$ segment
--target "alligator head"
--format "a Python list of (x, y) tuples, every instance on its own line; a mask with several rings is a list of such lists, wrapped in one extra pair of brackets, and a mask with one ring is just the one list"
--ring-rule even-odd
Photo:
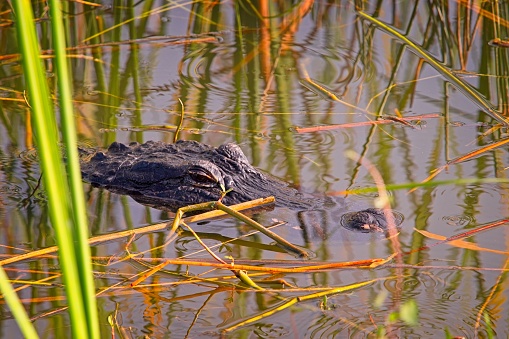
[(295, 209), (311, 209), (317, 204), (316, 200), (308, 199), (286, 183), (255, 168), (250, 164), (240, 147), (232, 143), (224, 144), (216, 148), (194, 141), (180, 141), (172, 144), (151, 141), (141, 144), (135, 142), (128, 145), (113, 142), (106, 152), (81, 150), (89, 156), (83, 157), (81, 166), (83, 179), (95, 186), (102, 187), (119, 194), (128, 194), (141, 203), (174, 211), (181, 207), (199, 203), (217, 200), (227, 192), (222, 201), (229, 205), (273, 195), (276, 199), (276, 205), (289, 207)]

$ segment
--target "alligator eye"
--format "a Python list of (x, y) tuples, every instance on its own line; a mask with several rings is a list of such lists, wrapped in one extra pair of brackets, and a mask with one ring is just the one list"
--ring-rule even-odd
[(192, 167), (188, 169), (188, 173), (191, 178), (199, 185), (204, 185), (209, 186), (216, 185), (218, 181), (216, 177), (211, 173), (205, 169), (204, 168), (196, 167)]

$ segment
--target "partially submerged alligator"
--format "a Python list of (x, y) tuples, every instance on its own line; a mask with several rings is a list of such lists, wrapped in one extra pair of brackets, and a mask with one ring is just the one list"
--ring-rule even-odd
[[(138, 202), (158, 208), (174, 211), (181, 207), (199, 203), (217, 200), (224, 196), (221, 202), (230, 205), (273, 195), (276, 200), (276, 206), (282, 206), (297, 210), (305, 210), (322, 209), (323, 201), (305, 196), (285, 182), (260, 171), (252, 166), (238, 145), (231, 143), (224, 144), (216, 148), (196, 141), (180, 141), (173, 144), (151, 141), (141, 144), (135, 142), (125, 145), (114, 141), (106, 152), (94, 150), (82, 150), (82, 160), (81, 167), (83, 179), (95, 186), (102, 187), (116, 193), (130, 195)], [(372, 208), (348, 214), (344, 227), (363, 232), (384, 232), (387, 228), (387, 222), (381, 210)]]

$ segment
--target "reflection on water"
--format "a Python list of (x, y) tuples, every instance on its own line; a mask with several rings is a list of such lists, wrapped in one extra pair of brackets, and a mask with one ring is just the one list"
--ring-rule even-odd
[[(334, 201), (316, 211), (275, 210), (257, 214), (256, 219), (290, 241), (314, 253), (311, 263), (321, 264), (389, 257), (394, 252), (392, 239), (353, 233), (340, 226), (342, 214), (378, 204), (379, 193), (346, 194), (347, 190), (376, 186), (370, 171), (344, 155), (350, 149), (373, 163), (387, 184), (421, 182), (437, 168), (505, 136), (491, 127), (499, 123), (486, 112), (508, 114), (508, 49), (488, 43), (509, 34), (505, 19), (491, 21), (499, 3), (467, 6), (464, 2), (364, 2), (364, 12), (412, 40), (414, 45), (406, 43), (385, 27), (362, 19), (351, 1), (259, 2), (222, 2), (168, 3), (144, 16), (151, 2), (142, 1), (135, 8), (135, 21), (117, 22), (126, 15), (124, 7), (95, 7), (79, 2), (73, 3), (69, 36), (79, 140), (87, 147), (105, 147), (115, 140), (120, 142), (156, 140), (172, 142), (183, 104), (184, 119), (179, 138), (197, 140), (214, 146), (236, 141), (254, 165), (297, 186), (301, 191)], [(389, 191), (392, 206), (405, 217), (397, 238), (404, 256), (381, 268), (338, 268), (319, 271), (252, 275), (267, 291), (246, 290), (228, 271), (179, 264), (169, 265), (134, 289), (129, 285), (147, 266), (169, 258), (183, 258), (212, 263), (211, 257), (187, 230), (166, 247), (167, 232), (149, 233), (93, 246), (101, 323), (114, 313), (118, 327), (133, 336), (214, 337), (243, 321), (251, 321), (231, 331), (233, 337), (375, 337), (380, 329), (395, 337), (442, 337), (447, 329), (452, 336), (485, 337), (493, 330), (499, 338), (509, 336), (507, 289), (501, 275), (507, 255), (506, 224), (448, 243), (425, 248), (449, 237), (504, 219), (508, 214), (507, 183), (464, 182), (453, 184)], [(41, 174), (32, 142), (32, 131), (16, 44), (0, 44), (0, 221), (3, 258), (55, 244), (48, 218), (44, 189), (39, 182)], [(54, 338), (69, 335), (67, 313), (45, 314), (65, 306), (56, 257), (51, 256), (5, 266), (33, 318), (38, 331)], [(304, 265), (238, 220), (221, 219), (191, 226), (208, 246), (228, 263), (285, 267)], [(172, 218), (168, 213), (143, 206), (131, 199), (86, 186), (86, 196), (92, 236), (141, 227)], [(433, 180), (506, 178), (508, 154), (504, 147), (450, 165)], [(257, 320), (252, 318), (280, 305), (286, 298), (312, 293), (291, 288), (339, 287), (371, 280), (369, 285), (329, 296), (324, 307), (322, 297), (304, 301)], [(419, 326), (411, 326), (396, 316), (402, 304), (415, 299), (419, 312)], [(20, 335), (5, 306), (0, 326), (6, 338)], [(16, 40), (11, 21), (1, 21), (2, 42)], [(126, 253), (146, 252), (138, 260), (120, 261)], [(50, 285), (27, 285), (20, 281), (38, 281), (50, 277)], [(112, 41), (114, 24), (121, 32), (122, 44)], [(7, 4), (0, 4), (1, 16), (13, 19)], [(392, 123), (374, 125), (375, 119), (388, 116)], [(51, 43), (41, 38), (41, 47), (50, 55)], [(400, 118), (423, 116), (409, 126)], [(50, 75), (54, 69), (51, 58), (43, 59)], [(325, 132), (313, 127), (339, 125)], [(441, 68), (422, 56), (424, 50)], [(39, 23), (42, 32), (46, 27), (46, 19)], [(104, 325), (103, 336), (111, 330)]]

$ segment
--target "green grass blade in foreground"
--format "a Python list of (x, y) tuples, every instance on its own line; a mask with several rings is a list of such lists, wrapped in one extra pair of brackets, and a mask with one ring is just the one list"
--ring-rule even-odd
[(11, 312), (20, 328), (22, 333), (25, 338), (38, 338), (37, 333), (24, 308), (16, 293), (9, 282), (9, 278), (5, 272), (2, 266), (0, 266), (0, 289), (2, 296), (5, 300), (9, 307)]
[(43, 71), (30, 0), (18, 0), (12, 2), (14, 11), (18, 40), (23, 63), (24, 77), (27, 88), (27, 94), (31, 107), (37, 147), (43, 176), (43, 182), (48, 196), (48, 208), (51, 222), (54, 229), (59, 249), (59, 256), (68, 301), (72, 332), (74, 337), (89, 338), (85, 308), (83, 303), (80, 277), (78, 272), (73, 240), (70, 226), (73, 222), (70, 213), (70, 205), (65, 178), (65, 171), (61, 161), (56, 124), (47, 81)]
[(434, 58), (425, 50), (408, 38), (390, 26), (362, 11), (357, 11), (359, 16), (369, 21), (381, 29), (405, 43), (417, 54), (425, 60), (445, 78), (455, 85), (455, 87), (468, 97), (474, 101), (478, 106), (495, 119), (506, 126), (509, 126), (509, 120), (500, 114), (494, 107), (491, 102), (487, 100), (472, 87), (467, 83), (458, 78), (452, 71)]
[(76, 131), (74, 120), (74, 113), (72, 101), (72, 81), (66, 51), (66, 40), (60, 0), (49, 0), (53, 40), (57, 75), (57, 81), (59, 97), (62, 135), (66, 148), (67, 166), (69, 178), (69, 185), (71, 200), (73, 222), (73, 235), (77, 268), (80, 279), (80, 287), (86, 314), (86, 320), (90, 338), (100, 338), (97, 307), (95, 293), (95, 288), (92, 270), (90, 248), (88, 244), (89, 233), (82, 181), (78, 153)]

